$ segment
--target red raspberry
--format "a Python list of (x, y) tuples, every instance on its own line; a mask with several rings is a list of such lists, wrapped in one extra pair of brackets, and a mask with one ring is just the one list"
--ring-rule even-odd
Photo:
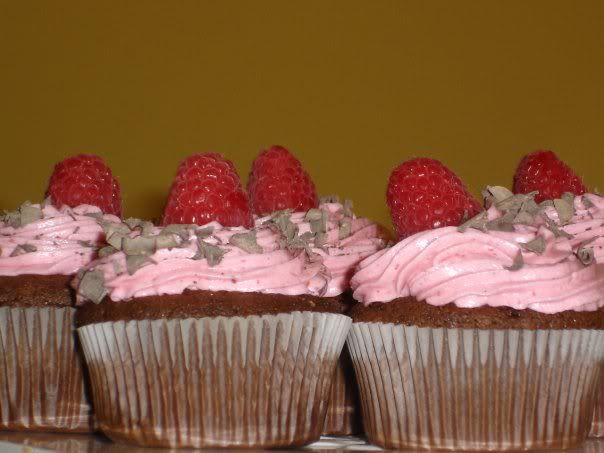
[(265, 215), (280, 210), (289, 208), (295, 211), (305, 211), (318, 206), (318, 199), (314, 184), (298, 159), (285, 148), (280, 146), (273, 146), (266, 150), (262, 151), (257, 157), (253, 163), (247, 187), (254, 214)]
[(404, 162), (394, 169), (390, 176), (387, 189), (387, 202), (390, 209), (392, 220), (399, 238), (403, 238), (422, 231), (445, 226), (458, 226), (466, 216), (474, 216), (481, 210), (480, 205), (476, 199), (469, 194), (460, 179), (450, 170), (437, 160), (426, 158), (415, 158)]
[(69, 157), (56, 164), (49, 181), (46, 196), (50, 196), (53, 204), (59, 208), (65, 205), (73, 207), (83, 204), (95, 205), (107, 214), (121, 215), (121, 200), (119, 183), (113, 176), (111, 170), (101, 158), (95, 155), (82, 154)]
[(520, 162), (515, 172), (513, 184), (513, 192), (524, 194), (535, 191), (539, 192), (535, 198), (537, 202), (559, 198), (566, 192), (571, 192), (577, 195), (584, 194), (587, 190), (580, 177), (576, 175), (570, 167), (557, 157), (554, 152), (546, 150), (539, 150), (525, 156)]
[(217, 153), (204, 153), (190, 156), (181, 163), (171, 187), (167, 204), (164, 211), (163, 224), (193, 224), (202, 225), (215, 220), (224, 226), (239, 226), (252, 227), (253, 221), (247, 196), (242, 187), (240, 178), (232, 162)]

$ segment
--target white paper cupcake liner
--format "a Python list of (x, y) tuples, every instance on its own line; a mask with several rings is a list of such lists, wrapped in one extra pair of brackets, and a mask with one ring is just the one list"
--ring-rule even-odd
[(115, 440), (124, 440), (144, 446), (185, 447), (270, 447), (302, 445), (318, 439), (322, 430), (330, 387), (335, 367), (351, 323), (349, 318), (338, 314), (296, 312), (289, 314), (241, 317), (107, 322), (89, 325), (79, 329), (86, 361), (89, 367), (97, 422), (102, 431)]
[(590, 434), (590, 437), (597, 437), (599, 438), (604, 437), (604, 364), (601, 373), (601, 377), (597, 392), (597, 398), (593, 416)]
[(330, 393), (328, 407), (323, 431), (323, 435), (346, 436), (357, 434), (362, 431), (361, 424), (360, 404), (358, 398), (358, 391), (354, 371), (348, 350), (345, 346), (337, 364)]
[(589, 430), (601, 364), (604, 357), (604, 331), (588, 330), (487, 330), (428, 328), (380, 323), (355, 323), (347, 340), (359, 384), (365, 430), (371, 442), (386, 448), (430, 448), (464, 450), (495, 450), (557, 448), (567, 448), (582, 444)]
[(91, 409), (86, 396), (81, 360), (76, 349), (76, 340), (73, 322), (75, 309), (66, 307), (0, 307), (0, 429), (15, 430), (59, 431), (89, 431), (91, 427)]

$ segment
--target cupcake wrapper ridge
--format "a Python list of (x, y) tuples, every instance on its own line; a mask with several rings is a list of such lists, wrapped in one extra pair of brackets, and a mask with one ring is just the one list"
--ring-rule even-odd
[(101, 430), (112, 439), (132, 442), (142, 446), (183, 447), (268, 447), (304, 445), (319, 438), (323, 426), (329, 392), (335, 367), (351, 323), (350, 319), (342, 315), (323, 313), (296, 312), (287, 314), (242, 317), (104, 322), (79, 328), (85, 356), (90, 372), (96, 415)]
[(91, 410), (86, 394), (81, 359), (76, 348), (76, 339), (73, 321), (75, 309), (67, 307), (0, 307), (0, 391), (0, 429), (13, 430), (86, 432), (91, 430)]
[(344, 347), (336, 368), (330, 394), (328, 408), (323, 431), (323, 435), (340, 436), (347, 436), (355, 434), (359, 434), (362, 430), (362, 423), (361, 419), (357, 385), (352, 364), (348, 350)]
[(365, 430), (371, 442), (386, 448), (429, 448), (467, 450), (502, 450), (556, 448), (570, 448), (583, 443), (589, 431), (604, 350), (604, 331), (590, 330), (492, 330), (429, 328), (380, 323), (353, 323), (348, 344), (359, 383)]

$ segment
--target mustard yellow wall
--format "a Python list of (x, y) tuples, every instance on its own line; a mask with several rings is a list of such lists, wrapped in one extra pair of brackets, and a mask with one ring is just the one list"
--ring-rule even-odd
[(154, 217), (159, 214), (178, 162), (189, 153), (214, 150), (231, 157), (244, 178), (254, 156), (261, 148), (277, 142), (294, 150), (312, 175), (321, 193), (338, 193), (355, 201), (359, 213), (389, 223), (384, 200), (385, 183), (393, 165), (416, 154), (443, 159), (477, 193), (484, 184), (509, 184), (515, 164), (522, 154), (537, 148), (552, 148), (583, 175), (589, 185), (603, 187), (604, 111), (604, 1), (350, 1), (132, 1), (0, 1), (0, 208), (13, 208), (25, 199), (40, 200), (54, 162), (71, 153), (90, 152), (104, 156), (121, 181), (127, 215)]

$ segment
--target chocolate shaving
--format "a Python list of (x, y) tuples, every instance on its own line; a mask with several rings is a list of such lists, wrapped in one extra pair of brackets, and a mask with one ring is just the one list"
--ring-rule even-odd
[(116, 232), (109, 236), (106, 236), (106, 242), (113, 247), (119, 250), (123, 249), (122, 248), (123, 239), (127, 236), (123, 234), (118, 232)]
[(90, 248), (96, 248), (96, 246), (89, 240), (78, 240), (77, 242), (80, 246)]
[(263, 253), (262, 247), (258, 245), (255, 230), (251, 230), (251, 231), (243, 233), (237, 233), (232, 235), (229, 240), (229, 243), (243, 250), (248, 253), (253, 254), (259, 254)]
[[(585, 247), (586, 243), (582, 243), (577, 249), (576, 254), (577, 258), (586, 266), (592, 264), (594, 261), (594, 250), (590, 247)], [(591, 240), (586, 242), (588, 243), (592, 241)]]
[[(180, 237), (184, 241), (189, 240), (191, 230), (191, 226), (187, 225), (175, 224), (171, 224), (161, 229), (158, 236), (171, 235), (175, 234)], [(209, 232), (208, 236), (212, 234), (214, 228), (208, 227), (211, 231)]]
[(487, 226), (488, 220), (486, 212), (481, 212), (475, 216), (458, 226), (457, 230), (462, 233), (466, 231), (470, 228), (476, 229), (482, 231), (487, 231)]
[(353, 218), (352, 217), (354, 216), (353, 211), (353, 202), (350, 200), (346, 199), (344, 202), (343, 207), (343, 212), (344, 216)]
[(26, 203), (26, 204), (22, 205), (20, 209), (20, 226), (22, 227), (30, 223), (34, 222), (43, 218), (43, 214), (41, 209), (35, 206)]
[(500, 217), (487, 222), (486, 226), (487, 230), (494, 231), (511, 232), (515, 231), (513, 223), (515, 216), (514, 212), (508, 212)]
[(105, 286), (104, 273), (99, 269), (85, 272), (81, 278), (78, 289), (80, 294), (85, 298), (96, 304), (100, 303), (107, 294), (107, 290)]
[(304, 218), (305, 221), (309, 222), (312, 233), (325, 233), (327, 230), (327, 220), (328, 216), (326, 211), (319, 209), (313, 209), (315, 208), (309, 210), (306, 214)]
[(541, 236), (539, 236), (534, 239), (526, 243), (521, 243), (521, 246), (525, 249), (531, 252), (541, 255), (545, 250), (546, 244), (545, 239)]
[(546, 226), (554, 235), (556, 238), (561, 237), (563, 237), (567, 239), (571, 239), (575, 237), (574, 236), (559, 228), (556, 224), (556, 223), (546, 216), (541, 217), (545, 220)]
[(83, 214), (84, 216), (93, 218), (94, 219), (98, 222), (104, 221), (102, 212), (90, 212), (92, 213), (87, 213)]
[(524, 265), (524, 261), (522, 253), (519, 249), (515, 257), (511, 266), (505, 267), (503, 267), (507, 270), (512, 271), (516, 271), (521, 269)]
[(555, 199), (553, 201), (555, 210), (557, 211), (560, 225), (564, 226), (568, 224), (571, 220), (574, 214), (574, 207), (573, 203), (569, 203), (567, 199)]
[(344, 217), (339, 223), (339, 229), (338, 238), (339, 240), (343, 240), (345, 239), (351, 235), (352, 227), (352, 223), (350, 218), (349, 218)]
[(325, 233), (317, 233), (314, 238), (314, 243), (315, 247), (319, 248), (323, 248), (326, 244), (327, 243), (328, 235)]
[(150, 238), (142, 236), (139, 236), (134, 238), (124, 237), (122, 243), (122, 249), (125, 254), (129, 256), (132, 255), (143, 255), (148, 256), (154, 253), (156, 249), (156, 241), (154, 238)]
[(4, 211), (4, 215), (0, 218), (0, 222), (1, 221), (10, 227), (15, 228), (19, 228), (21, 225), (21, 216), (19, 212), (20, 211)]
[(205, 258), (207, 261), (209, 266), (213, 267), (221, 262), (226, 251), (218, 246), (207, 243), (205, 241), (198, 239), (198, 250), (197, 254), (192, 259), (200, 259)]
[(487, 186), (486, 190), (482, 192), (488, 200), (490, 196), (495, 203), (499, 203), (510, 198), (515, 195), (508, 189), (502, 186)]
[(126, 261), (127, 271), (129, 275), (132, 275), (147, 263), (153, 261), (146, 255), (126, 255)]
[(98, 256), (101, 258), (111, 255), (119, 251), (118, 250), (118, 249), (110, 245), (101, 248), (98, 252)]
[(271, 228), (275, 228), (279, 231), (286, 242), (293, 240), (297, 236), (298, 232), (298, 228), (290, 219), (292, 211), (289, 209), (285, 209), (287, 210), (278, 211), (273, 214), (270, 219), (266, 221)]
[(516, 216), (513, 221), (513, 224), (519, 224), (530, 225), (534, 224), (535, 218), (533, 215), (526, 211), (520, 211)]
[(10, 257), (14, 257), (29, 253), (32, 253), (37, 251), (37, 247), (33, 245), (25, 243), (17, 245), (9, 256)]
[(180, 244), (178, 240), (178, 236), (174, 234), (167, 235), (158, 235), (154, 237), (155, 243), (155, 250), (164, 249), (169, 249), (174, 248), (179, 246)]

